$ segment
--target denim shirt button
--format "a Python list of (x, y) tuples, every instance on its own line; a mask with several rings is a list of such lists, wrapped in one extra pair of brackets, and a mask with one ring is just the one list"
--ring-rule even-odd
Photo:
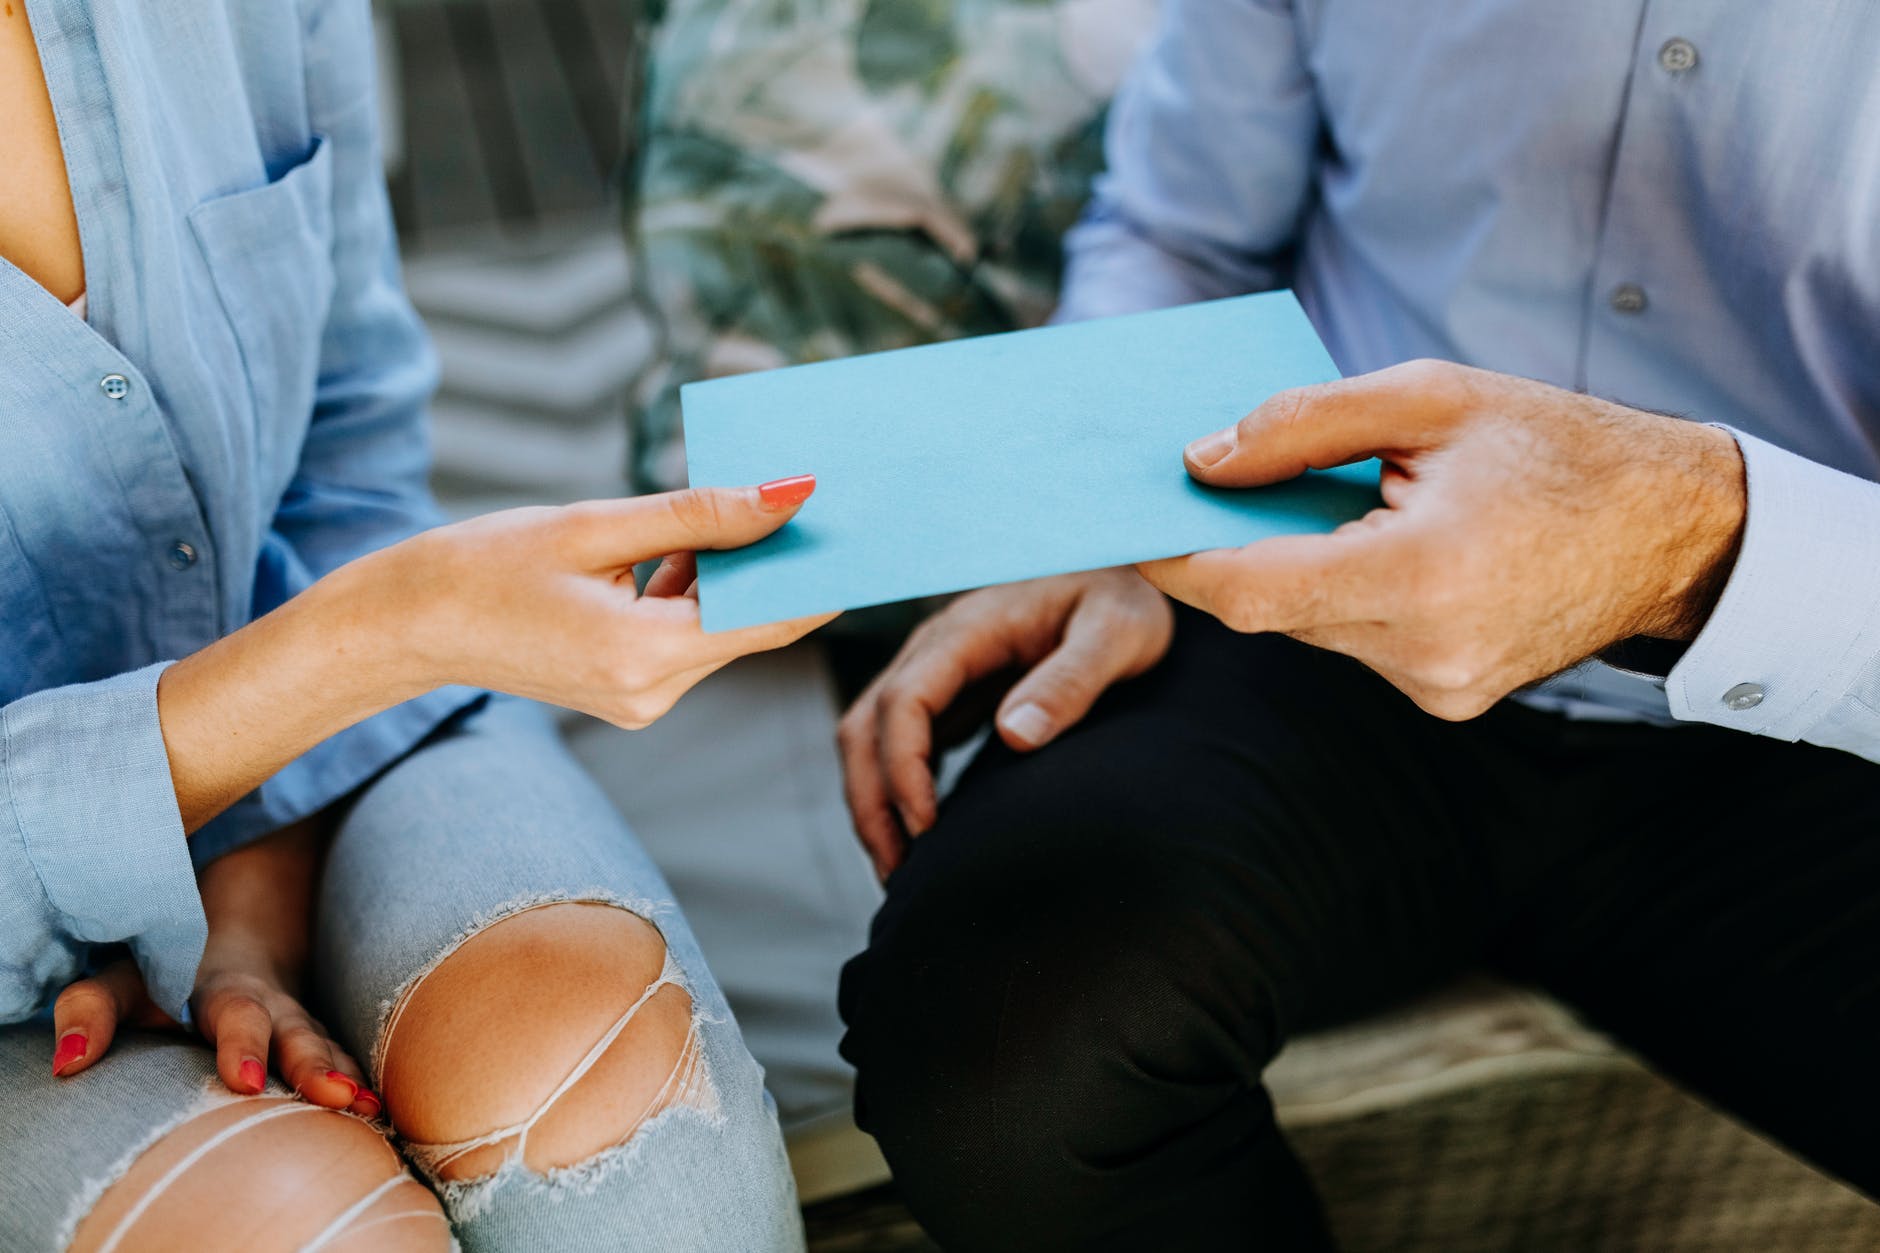
[(179, 540), (172, 545), (168, 553), (168, 564), (177, 571), (185, 570), (194, 565), (197, 559), (197, 553), (192, 544)]
[(123, 400), (128, 396), (130, 389), (129, 380), (121, 374), (114, 373), (105, 375), (100, 381), (100, 388), (106, 396), (113, 400)]

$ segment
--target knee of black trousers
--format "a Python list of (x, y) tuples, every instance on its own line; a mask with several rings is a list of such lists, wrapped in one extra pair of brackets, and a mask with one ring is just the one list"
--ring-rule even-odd
[(1223, 1164), (1270, 1152), (1252, 1142), (1277, 1136), (1258, 1076), (1280, 1041), (1269, 985), (1222, 883), (1205, 862), (1151, 857), (1143, 840), (1108, 840), (1100, 830), (1014, 831), (972, 841), (986, 856), (953, 856), (944, 845), (964, 815), (956, 812), (922, 839), (934, 842), (892, 887), (867, 949), (842, 975), (843, 1055), (857, 1067), (857, 1122), (877, 1138), (910, 1207), (944, 1247), (975, 1250), (1128, 1247), (1111, 1241), (1160, 1206), (1187, 1205), (1200, 1212), (1239, 1202), (1195, 1195), (1220, 1172), (1223, 1187), (1246, 1188)]

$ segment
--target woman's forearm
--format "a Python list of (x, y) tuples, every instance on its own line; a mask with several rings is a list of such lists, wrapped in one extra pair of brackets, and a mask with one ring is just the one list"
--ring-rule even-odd
[(434, 687), (399, 659), (399, 630), (376, 586), (382, 577), (381, 563), (369, 558), (335, 572), (278, 609), (168, 668), (158, 684), (158, 711), (183, 827), (191, 834), (307, 750), (344, 729)]
[(655, 720), (699, 678), (740, 655), (789, 644), (834, 615), (706, 635), (689, 593), (636, 595), (630, 572), (637, 562), (700, 549), (743, 547), (772, 533), (794, 516), (814, 488), (813, 478), (802, 476), (756, 487), (714, 488), (553, 508), (520, 508), (433, 529), (340, 567), (279, 609), (165, 670), (158, 685), (156, 704), (184, 831), (192, 833), (309, 748), (374, 714), (448, 683), (491, 689), (574, 708), (630, 727)]

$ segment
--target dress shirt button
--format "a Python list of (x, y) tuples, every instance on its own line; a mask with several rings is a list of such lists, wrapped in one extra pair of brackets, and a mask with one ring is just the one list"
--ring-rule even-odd
[(196, 563), (198, 553), (190, 543), (178, 540), (170, 548), (167, 555), (169, 565), (174, 569), (180, 571), (188, 569)]
[(1663, 70), (1674, 75), (1683, 74), (1695, 68), (1698, 62), (1698, 55), (1695, 46), (1689, 41), (1680, 37), (1667, 40), (1661, 47), (1658, 53), (1658, 62)]
[(1757, 707), (1764, 699), (1765, 691), (1762, 685), (1745, 681), (1734, 686), (1723, 694), (1722, 703), (1730, 710), (1736, 712), (1746, 711)]
[(100, 388), (106, 396), (113, 400), (122, 400), (129, 394), (130, 386), (128, 379), (120, 374), (113, 373), (105, 375), (100, 381)]
[(1615, 311), (1624, 314), (1636, 314), (1644, 311), (1647, 305), (1646, 293), (1643, 288), (1634, 283), (1621, 283), (1613, 289), (1609, 298), (1610, 307)]

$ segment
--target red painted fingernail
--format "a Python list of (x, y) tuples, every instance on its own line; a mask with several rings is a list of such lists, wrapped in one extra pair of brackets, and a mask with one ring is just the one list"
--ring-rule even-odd
[(355, 1099), (354, 1105), (361, 1105), (365, 1107), (360, 1111), (363, 1116), (369, 1118), (375, 1118), (379, 1116), (382, 1106), (380, 1099), (374, 1094), (364, 1089), (360, 1089)]
[(60, 1075), (65, 1069), (85, 1056), (88, 1048), (88, 1037), (82, 1031), (71, 1031), (60, 1037), (56, 1046), (52, 1066), (52, 1070), (55, 1076)]
[(330, 1070), (324, 1073), (328, 1080), (346, 1085), (351, 1090), (352, 1096), (348, 1098), (348, 1103), (357, 1096), (359, 1089), (358, 1084), (348, 1076), (338, 1071)]
[(260, 1093), (266, 1086), (266, 1070), (259, 1061), (249, 1058), (242, 1061), (239, 1067), (239, 1075), (242, 1082), (253, 1093)]
[(760, 500), (765, 508), (772, 511), (783, 511), (799, 505), (813, 493), (816, 487), (816, 478), (812, 473), (779, 479), (759, 485)]

